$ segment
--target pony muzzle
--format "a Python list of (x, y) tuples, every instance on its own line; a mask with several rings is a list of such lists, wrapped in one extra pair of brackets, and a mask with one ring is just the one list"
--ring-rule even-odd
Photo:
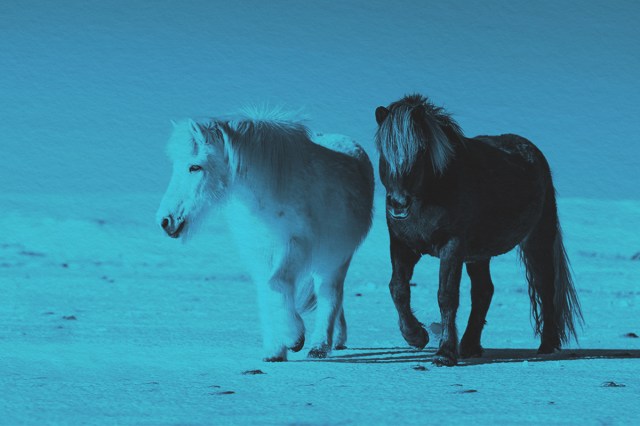
[(402, 197), (399, 199), (393, 196), (387, 195), (387, 210), (389, 214), (393, 219), (397, 220), (401, 220), (406, 219), (409, 215), (409, 210), (412, 201), (410, 197)]
[(169, 215), (162, 218), (160, 225), (165, 232), (172, 238), (178, 238), (184, 227), (186, 222), (184, 219), (176, 220), (173, 215)]

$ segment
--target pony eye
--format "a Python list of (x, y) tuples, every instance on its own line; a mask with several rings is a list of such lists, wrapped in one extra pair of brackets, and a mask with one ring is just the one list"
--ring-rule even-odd
[(202, 170), (202, 167), (198, 165), (191, 165), (189, 168), (189, 172), (196, 172)]

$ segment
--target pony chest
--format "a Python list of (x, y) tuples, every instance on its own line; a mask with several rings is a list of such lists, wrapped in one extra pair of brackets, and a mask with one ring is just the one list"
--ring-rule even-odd
[(388, 218), (388, 225), (394, 236), (402, 241), (409, 247), (422, 254), (427, 254), (438, 258), (440, 250), (449, 240), (451, 235), (448, 231), (447, 220), (444, 212), (439, 209), (429, 209), (421, 214), (399, 221)]

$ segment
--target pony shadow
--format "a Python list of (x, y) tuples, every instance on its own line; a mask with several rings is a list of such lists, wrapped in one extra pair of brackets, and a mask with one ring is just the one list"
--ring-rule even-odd
[[(539, 355), (535, 349), (499, 348), (485, 349), (483, 355), (477, 358), (460, 359), (458, 366), (470, 366), (488, 364), (534, 362), (583, 360), (596, 359), (640, 359), (640, 350), (626, 349), (568, 349), (553, 354)], [(391, 348), (354, 348), (350, 350), (359, 352), (332, 356), (321, 361), (330, 362), (360, 364), (415, 363), (425, 363), (432, 362), (437, 348), (427, 348), (423, 350), (418, 350), (407, 348), (393, 347)]]

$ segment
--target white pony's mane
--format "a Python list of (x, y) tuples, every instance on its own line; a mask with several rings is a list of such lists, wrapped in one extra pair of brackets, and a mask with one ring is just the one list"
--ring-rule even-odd
[(292, 175), (293, 166), (299, 164), (302, 153), (313, 145), (309, 130), (302, 122), (299, 111), (287, 111), (281, 108), (255, 107), (246, 107), (237, 115), (214, 118), (200, 122), (189, 120), (174, 123), (174, 132), (168, 144), (169, 155), (174, 157), (181, 154), (198, 155), (199, 147), (216, 144), (223, 146), (233, 179), (243, 179), (254, 190), (270, 190), (279, 195), (288, 190)]

